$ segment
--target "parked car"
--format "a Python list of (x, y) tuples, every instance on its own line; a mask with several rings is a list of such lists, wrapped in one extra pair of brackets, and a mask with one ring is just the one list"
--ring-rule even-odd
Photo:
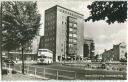
[(101, 66), (102, 69), (106, 69), (106, 64), (104, 63), (102, 63)]
[(10, 60), (12, 59), (7, 58), (2, 60), (4, 64), (5, 63), (7, 65), (15, 66), (13, 65), (15, 64), (14, 61)]

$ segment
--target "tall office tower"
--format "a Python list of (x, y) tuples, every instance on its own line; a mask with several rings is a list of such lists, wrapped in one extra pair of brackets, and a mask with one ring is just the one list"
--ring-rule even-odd
[(53, 58), (53, 60), (57, 62), (57, 61), (61, 61), (63, 58), (72, 57), (72, 58), (78, 56), (82, 57), (83, 59), (83, 46), (84, 30), (84, 22), (83, 15), (71, 10), (65, 8), (57, 5), (53, 7), (46, 10), (45, 11), (45, 19), (44, 34), (45, 38), (43, 38), (43, 40), (41, 44), (43, 44), (43, 48), (46, 48), (52, 50), (54, 55)]

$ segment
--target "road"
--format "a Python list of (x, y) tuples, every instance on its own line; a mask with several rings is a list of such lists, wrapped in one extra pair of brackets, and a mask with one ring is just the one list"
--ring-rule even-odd
[[(63, 75), (67, 77), (71, 77), (71, 79), (72, 79), (76, 78), (74, 79), (85, 80), (89, 80), (87, 79), (92, 80), (96, 79), (109, 80), (115, 80), (119, 79), (121, 80), (126, 79), (125, 76), (126, 76), (126, 72), (116, 71), (111, 71), (100, 69), (96, 70), (98, 69), (93, 70), (95, 69), (91, 70), (92, 69), (83, 69), (79, 67), (67, 66), (59, 64), (43, 65), (31, 64), (28, 66), (34, 66), (29, 68), (30, 71), (28, 72), (34, 74), (34, 67), (38, 68), (37, 69), (37, 75), (44, 76), (44, 66), (45, 68), (45, 77), (52, 79), (56, 79), (57, 70), (58, 70), (59, 73), (57, 73), (61, 76), (57, 79), (68, 79), (66, 78), (62, 78), (61, 75)], [(70, 72), (68, 72), (64, 70), (68, 70)], [(54, 69), (58, 69), (56, 70)], [(46, 69), (47, 68), (49, 69)], [(72, 72), (73, 71), (75, 72)]]

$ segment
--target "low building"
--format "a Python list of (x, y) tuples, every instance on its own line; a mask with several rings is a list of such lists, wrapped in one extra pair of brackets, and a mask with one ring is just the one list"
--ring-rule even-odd
[[(36, 60), (37, 56), (37, 54), (39, 46), (40, 36), (39, 35), (35, 37), (34, 38), (32, 41), (32, 43), (31, 43), (27, 45), (26, 44), (26, 49), (24, 51), (24, 60)], [(4, 51), (3, 52), (2, 56), (5, 57), (7, 57), (12, 60), (22, 60), (22, 57), (21, 48), (17, 48), (16, 50), (8, 51), (10, 52)]]
[(126, 55), (127, 53), (126, 48), (126, 44), (122, 42), (122, 43), (115, 45), (113, 45), (113, 48), (109, 50), (105, 50), (102, 55), (102, 59), (105, 61), (120, 61), (122, 59), (126, 60)]

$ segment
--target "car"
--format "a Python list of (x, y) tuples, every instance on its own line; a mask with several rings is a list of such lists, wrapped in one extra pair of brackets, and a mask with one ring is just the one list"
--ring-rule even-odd
[(10, 59), (6, 58), (7, 59), (3, 59), (3, 63), (6, 63), (4, 64), (14, 66), (15, 63), (13, 63), (15, 62)]

